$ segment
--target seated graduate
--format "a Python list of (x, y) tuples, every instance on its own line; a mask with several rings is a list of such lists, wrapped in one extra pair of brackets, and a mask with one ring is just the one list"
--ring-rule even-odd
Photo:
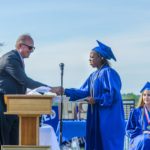
[(129, 120), (128, 120), (126, 128), (126, 133), (130, 140), (129, 150), (150, 150), (150, 82), (147, 82), (140, 92), (142, 93), (140, 98), (139, 101), (139, 106), (131, 111), (130, 114)]

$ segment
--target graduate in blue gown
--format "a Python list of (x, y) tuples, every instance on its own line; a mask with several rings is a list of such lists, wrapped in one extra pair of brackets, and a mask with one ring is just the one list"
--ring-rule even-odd
[(65, 95), (69, 96), (71, 101), (74, 101), (78, 99), (85, 98), (88, 102), (87, 120), (86, 131), (86, 150), (123, 150), (124, 140), (125, 128), (124, 117), (124, 113), (121, 95), (120, 93), (121, 87), (121, 82), (120, 78), (118, 74), (114, 69), (110, 67), (108, 59), (112, 59), (116, 61), (116, 59), (110, 47), (109, 47), (98, 41), (98, 46), (92, 49), (90, 53), (90, 57), (89, 61), (91, 66), (96, 69), (87, 79), (83, 85), (78, 89), (72, 88), (64, 90)]
[(131, 111), (129, 119), (127, 123), (126, 129), (126, 133), (129, 138), (130, 138), (130, 142), (129, 149), (132, 150), (150, 150), (150, 82), (147, 82), (143, 88), (142, 87), (141, 94), (142, 92), (139, 102), (139, 106)]

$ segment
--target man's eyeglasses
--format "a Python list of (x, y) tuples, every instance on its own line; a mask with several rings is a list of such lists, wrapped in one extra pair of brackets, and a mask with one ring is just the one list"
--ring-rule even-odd
[(30, 51), (32, 52), (36, 49), (34, 48), (36, 47), (28, 45), (24, 43), (21, 44), (27, 46)]

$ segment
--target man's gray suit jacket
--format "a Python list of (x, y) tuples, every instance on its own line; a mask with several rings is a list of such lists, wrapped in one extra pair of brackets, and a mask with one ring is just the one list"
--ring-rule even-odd
[(27, 88), (32, 89), (36, 88), (40, 86), (46, 85), (44, 84), (43, 84), (28, 77), (26, 74), (24, 69), (24, 65), (20, 56), (17, 50), (13, 50), (3, 55), (0, 59), (0, 93), (7, 94), (25, 94)]

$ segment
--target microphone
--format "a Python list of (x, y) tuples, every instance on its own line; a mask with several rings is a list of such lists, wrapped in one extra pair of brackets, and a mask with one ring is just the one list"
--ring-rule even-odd
[(64, 68), (64, 63), (60, 63), (59, 65), (61, 70), (65, 69)]
[(60, 63), (59, 65), (61, 72), (62, 76), (63, 75), (64, 65), (64, 63)]

